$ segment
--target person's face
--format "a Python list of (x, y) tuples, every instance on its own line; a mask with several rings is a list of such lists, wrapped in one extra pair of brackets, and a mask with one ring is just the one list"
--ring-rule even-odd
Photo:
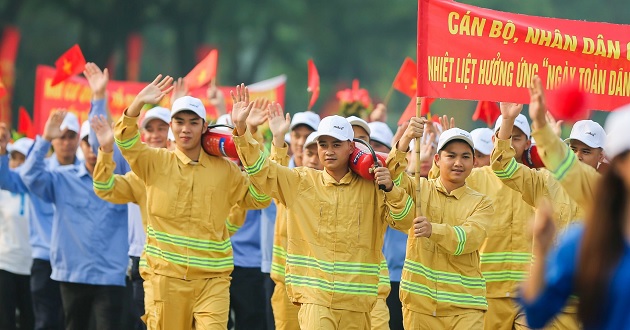
[(63, 160), (74, 159), (77, 150), (79, 145), (79, 136), (75, 131), (66, 130), (62, 136), (58, 138), (52, 140), (51, 143), (58, 158), (58, 159)]
[(580, 161), (596, 169), (598, 168), (598, 164), (603, 161), (604, 156), (602, 148), (592, 148), (580, 141), (575, 139), (571, 139), (569, 143), (570, 147)]
[(206, 128), (204, 120), (193, 112), (188, 111), (184, 111), (176, 114), (172, 119), (171, 124), (171, 128), (175, 137), (177, 147), (181, 150), (194, 150), (195, 148), (200, 147), (201, 135), (205, 132)]
[(515, 126), (514, 125), (512, 133), (512, 146), (515, 150), (515, 158), (517, 162), (521, 163), (522, 157), (525, 151), (531, 146), (531, 142), (522, 130)]
[(369, 143), (370, 141), (370, 139), (369, 135), (365, 129), (361, 127), (356, 125), (352, 125), (352, 128), (354, 132), (354, 138), (356, 138), (360, 139)]
[(311, 168), (319, 170), (322, 170), (323, 168), (319, 159), (319, 156), (317, 150), (317, 146), (316, 144), (312, 144), (303, 151), (302, 158), (302, 165)]
[(474, 165), (472, 165), (476, 168), (478, 167), (489, 166), (490, 164), (490, 155), (486, 155), (476, 150), (474, 152), (475, 157), (474, 160)]
[(449, 143), (435, 155), (435, 161), (440, 170), (440, 177), (445, 180), (454, 184), (463, 184), (472, 171), (474, 160), (474, 156), (472, 148), (465, 142), (456, 140)]
[(143, 136), (144, 140), (148, 146), (155, 148), (163, 148), (167, 147), (168, 133), (169, 125), (163, 121), (159, 119), (153, 119), (148, 122), (143, 130)]
[(16, 151), (12, 151), (10, 155), (9, 164), (9, 168), (13, 169), (16, 168), (24, 163), (26, 156), (21, 153)]
[(384, 145), (378, 142), (371, 140), (369, 142), (372, 147), (376, 152), (380, 152), (388, 154), (391, 150), (391, 149)]
[(305, 125), (299, 125), (294, 127), (290, 134), (291, 139), (290, 148), (295, 158), (302, 159), (303, 147), (307, 138), (313, 131), (311, 128)]
[(84, 155), (85, 161), (89, 165), (93, 166), (96, 164), (97, 158), (97, 157), (92, 150), (92, 149), (87, 141), (87, 137), (86, 139), (81, 140), (80, 145), (82, 151)]
[(348, 160), (354, 149), (354, 143), (349, 141), (342, 141), (330, 136), (322, 136), (318, 138), (318, 154), (320, 162), (323, 166), (325, 168), (330, 171), (338, 171), (348, 167)]

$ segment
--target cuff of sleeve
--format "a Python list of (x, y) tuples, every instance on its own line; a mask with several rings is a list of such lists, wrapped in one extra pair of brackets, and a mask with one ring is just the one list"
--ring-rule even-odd
[(109, 152), (105, 152), (101, 149), (100, 148), (97, 157), (97, 162), (104, 162), (102, 161), (112, 162), (113, 160), (113, 156), (114, 152), (113, 151), (108, 153)]
[(532, 132), (532, 137), (534, 137), (538, 145), (543, 146), (549, 146), (553, 143), (557, 141), (559, 138), (553, 131), (550, 125), (546, 124), (545, 126)]
[(122, 122), (126, 124), (127, 126), (132, 125), (137, 125), (139, 117), (140, 116), (134, 117), (128, 116), (127, 113), (127, 108), (123, 111), (123, 115), (121, 116), (122, 120)]
[(503, 140), (505, 139), (500, 139), (497, 137), (495, 141), (495, 147), (497, 150), (502, 151), (509, 150), (511, 147), (511, 143), (512, 143), (511, 139)]
[(35, 145), (36, 147), (33, 148), (33, 150), (37, 150), (44, 149), (46, 152), (47, 153), (50, 148), (51, 144), (51, 142), (38, 135), (36, 138)]
[(395, 185), (394, 185), (391, 191), (387, 192), (384, 191), (385, 197), (386, 195), (387, 200), (401, 200), (403, 197), (404, 190), (399, 187)]
[(431, 222), (432, 227), (431, 230), (431, 235), (429, 239), (436, 243), (440, 242), (444, 236), (445, 237), (448, 233), (448, 227), (442, 224), (439, 224)]
[(98, 106), (104, 108), (105, 106), (106, 99), (104, 97), (103, 99), (91, 100), (91, 107), (93, 108)]
[(271, 147), (271, 153), (276, 155), (276, 157), (280, 158), (287, 157), (288, 155), (288, 147), (286, 143), (281, 147), (276, 147), (272, 142)]
[(241, 148), (245, 148), (248, 147), (251, 141), (255, 141), (249, 130), (247, 130), (244, 134), (239, 136), (237, 131), (235, 128), (233, 131), (233, 139), (237, 147)]

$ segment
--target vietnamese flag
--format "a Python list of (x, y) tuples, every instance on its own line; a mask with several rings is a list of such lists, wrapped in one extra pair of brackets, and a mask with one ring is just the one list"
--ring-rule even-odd
[(308, 63), (308, 91), (312, 93), (310, 99), (308, 110), (310, 111), (317, 100), (320, 92), (320, 78), (316, 67), (312, 59), (309, 59), (307, 65)]
[(2, 81), (1, 77), (0, 79), (0, 98), (1, 98), (8, 94), (8, 92), (5, 86)]
[(417, 79), (416, 75), (417, 71), (417, 67), (416, 64), (411, 58), (407, 57), (404, 61), (393, 83), (393, 88), (408, 96), (412, 98), (416, 96), (417, 84)]
[(481, 120), (485, 122), (489, 126), (487, 127), (492, 127), (497, 118), (501, 115), (500, 108), (496, 102), (488, 101), (479, 101), (477, 105), (476, 109), (472, 117), (473, 120)]
[(216, 77), (218, 57), (218, 49), (214, 49), (209, 52), (209, 54), (200, 62), (186, 75), (184, 79), (186, 83), (189, 90), (196, 89), (194, 88), (202, 87), (207, 84)]
[(76, 44), (59, 57), (55, 63), (56, 68), (56, 72), (51, 84), (53, 86), (73, 76), (83, 72), (86, 62), (84, 57), (78, 44)]
[[(410, 102), (400, 118), (397, 125), (400, 125), (411, 118), (416, 116), (416, 98), (412, 98)], [(421, 116), (424, 116), (430, 113), (430, 108), (431, 104), (436, 100), (432, 98), (427, 98), (423, 97), (421, 103)]]
[(35, 138), (35, 128), (31, 119), (28, 113), (24, 107), (20, 107), (18, 117), (18, 127), (17, 131), (22, 134), (23, 134), (27, 137), (31, 138)]

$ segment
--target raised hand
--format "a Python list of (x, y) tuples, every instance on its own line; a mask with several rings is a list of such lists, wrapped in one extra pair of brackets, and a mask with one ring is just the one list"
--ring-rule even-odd
[(11, 137), (10, 136), (9, 130), (5, 123), (0, 123), (0, 155), (3, 155), (7, 153), (7, 146), (9, 142)]
[[(422, 162), (430, 161), (436, 153), (435, 149), (436, 141), (437, 136), (435, 132), (431, 131), (425, 138), (421, 140), (422, 142), (420, 152), (421, 159), (419, 160)], [(427, 123), (427, 125), (434, 126), (430, 123)]]
[(542, 128), (546, 123), (546, 115), (547, 111), (545, 106), (545, 102), (544, 89), (542, 85), (541, 79), (536, 75), (532, 79), (529, 89), (530, 96), (529, 113), (530, 117), (532, 120), (534, 128)]
[(413, 224), (414, 233), (414, 237), (418, 238), (419, 237), (430, 237), (432, 233), (432, 225), (428, 220), (426, 217), (421, 216), (414, 219)]
[(179, 77), (174, 83), (173, 86), (173, 90), (171, 98), (171, 106), (172, 106), (176, 99), (180, 98), (189, 94), (189, 90), (183, 78)]
[(391, 177), (390, 171), (385, 167), (378, 167), (374, 168), (374, 172), (375, 181), (377, 185), (381, 186), (381, 185), (385, 187), (385, 191), (388, 192), (392, 190), (394, 185), (392, 180)]
[(154, 80), (153, 82), (148, 85), (141, 91), (137, 95), (132, 104), (127, 111), (127, 115), (131, 117), (137, 117), (139, 114), (142, 107), (146, 104), (159, 104), (164, 97), (174, 89), (173, 82), (173, 78), (169, 76), (163, 78), (160, 73)]
[(444, 115), (441, 117), (439, 117), (439, 122), (443, 129), (443, 131), (445, 131), (452, 128), (455, 128), (455, 119), (452, 117), (450, 117), (450, 121), (448, 117), (449, 116)]
[(113, 131), (111, 126), (105, 117), (101, 115), (102, 116), (94, 116), (90, 122), (91, 128), (94, 132), (100, 145), (100, 149), (106, 153), (110, 153), (113, 151), (114, 137)]
[(523, 105), (518, 103), (500, 102), (500, 109), (503, 119), (515, 119), (521, 112), (523, 108)]
[(269, 99), (264, 98), (254, 100), (254, 105), (247, 119), (246, 123), (248, 128), (253, 135), (256, 132), (258, 127), (266, 122), (268, 118), (268, 113), (267, 108), (269, 104)]
[(562, 130), (562, 124), (565, 122), (562, 120), (556, 121), (556, 119), (552, 116), (550, 112), (546, 112), (546, 119), (555, 134), (559, 137), (561, 136)]
[(97, 100), (105, 98), (106, 89), (109, 79), (108, 69), (101, 70), (95, 63), (89, 62), (85, 66), (84, 72), (83, 73), (87, 80), (91, 89), (93, 94), (92, 96), (94, 100)]
[(377, 122), (375, 121), (386, 122), (387, 120), (387, 108), (383, 103), (379, 103), (371, 113), (370, 112), (369, 118), (371, 122)]
[(424, 132), (424, 127), (426, 122), (427, 122), (426, 118), (422, 117), (412, 117), (410, 120), (408, 125), (399, 142), (398, 141), (398, 146), (399, 150), (404, 151), (408, 150), (409, 145), (412, 139), (421, 138)]
[(232, 120), (237, 130), (238, 135), (242, 135), (246, 132), (247, 126), (247, 119), (255, 103), (249, 101), (249, 93), (247, 87), (243, 84), (236, 86), (236, 92), (232, 91), (230, 92), (233, 102), (233, 107), (231, 115), (232, 116)]
[(222, 92), (217, 88), (216, 83), (216, 79), (213, 79), (210, 84), (207, 90), (207, 97), (211, 105), (215, 107), (217, 111), (219, 116), (227, 113), (224, 96)]
[(276, 146), (284, 146), (284, 138), (285, 134), (289, 131), (291, 119), (290, 115), (288, 113), (285, 115), (281, 105), (273, 101), (267, 108), (268, 115), (269, 119), (269, 127), (272, 133), (273, 137), (273, 144)]
[(533, 231), (534, 251), (538, 252), (541, 255), (546, 255), (552, 246), (556, 231), (555, 225), (553, 219), (553, 209), (550, 202), (547, 200), (542, 200), (537, 207), (536, 210), (533, 227)]
[(405, 122), (404, 122), (399, 126), (398, 126), (397, 130), (392, 139), (392, 146), (396, 145), (396, 144), (401, 138), (409, 125), (409, 122), (407, 121)]
[(44, 131), (42, 136), (45, 140), (52, 141), (52, 140), (60, 137), (64, 134), (65, 130), (63, 132), (60, 127), (68, 111), (53, 111), (50, 115), (45, 125)]

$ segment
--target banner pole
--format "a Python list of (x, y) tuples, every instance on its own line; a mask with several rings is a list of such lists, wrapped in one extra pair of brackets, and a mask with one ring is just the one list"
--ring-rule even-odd
[[(421, 216), (421, 188), (420, 181), (421, 161), (420, 163), (421, 155), (421, 138), (415, 138), (415, 144), (414, 151), (416, 155), (415, 174), (414, 178), (416, 186), (415, 197), (416, 217)], [(416, 97), (416, 117), (421, 117), (422, 97)]]

